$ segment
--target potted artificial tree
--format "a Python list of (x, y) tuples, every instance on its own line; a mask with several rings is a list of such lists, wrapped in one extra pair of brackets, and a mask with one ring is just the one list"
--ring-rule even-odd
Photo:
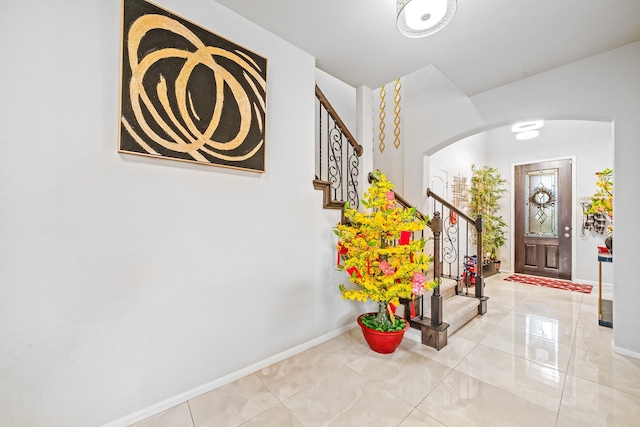
[(499, 248), (505, 244), (505, 230), (506, 224), (499, 212), (499, 202), (506, 192), (505, 185), (507, 181), (503, 179), (496, 168), (485, 166), (481, 168), (472, 165), (471, 192), (471, 212), (472, 216), (482, 215), (484, 224), (482, 239), (482, 254), (478, 254), (478, 259), (483, 259), (483, 276), (490, 275), (499, 270), (499, 261), (498, 256)]
[(398, 347), (408, 326), (408, 321), (395, 315), (395, 307), (399, 305), (399, 298), (411, 299), (413, 294), (423, 294), (425, 286), (429, 289), (435, 287), (435, 282), (425, 283), (425, 274), (428, 268), (429, 259), (423, 252), (425, 238), (411, 239), (412, 232), (425, 229), (426, 221), (417, 216), (415, 208), (407, 209), (396, 204), (393, 184), (386, 179), (385, 175), (377, 171), (374, 175), (374, 181), (361, 200), (366, 211), (360, 212), (345, 205), (345, 222), (336, 226), (335, 232), (338, 237), (339, 269), (346, 271), (355, 289), (349, 289), (341, 283), (340, 288), (342, 298), (364, 302), (372, 301), (378, 304), (378, 313), (366, 313), (358, 317), (358, 322), (368, 343), (373, 350), (380, 353), (391, 353)]

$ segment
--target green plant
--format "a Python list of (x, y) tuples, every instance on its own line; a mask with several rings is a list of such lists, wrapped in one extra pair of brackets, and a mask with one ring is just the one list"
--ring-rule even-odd
[(398, 306), (400, 298), (411, 298), (413, 293), (423, 294), (425, 286), (429, 289), (435, 287), (435, 282), (425, 283), (425, 274), (428, 268), (429, 257), (422, 252), (426, 242), (423, 238), (410, 239), (412, 232), (425, 229), (426, 221), (418, 216), (415, 208), (406, 209), (396, 204), (392, 183), (387, 180), (384, 174), (376, 171), (374, 180), (361, 201), (366, 211), (360, 212), (346, 204), (344, 214), (346, 222), (336, 226), (334, 231), (338, 238), (338, 249), (342, 263), (337, 267), (347, 272), (356, 289), (348, 289), (341, 283), (340, 288), (342, 298), (365, 302), (370, 300), (379, 304), (375, 330), (393, 330), (396, 322), (391, 305)]
[(499, 212), (500, 208), (499, 201), (503, 198), (506, 191), (504, 187), (507, 181), (501, 177), (500, 172), (495, 168), (485, 166), (478, 168), (472, 164), (471, 192), (471, 213), (474, 218), (479, 214), (483, 217), (484, 226), (482, 238), (482, 258), (488, 257), (493, 260), (497, 259), (499, 248), (505, 245), (505, 232), (506, 224)]
[(371, 329), (384, 332), (397, 331), (403, 330), (405, 327), (405, 320), (398, 317), (395, 317), (394, 321), (384, 322), (382, 323), (378, 321), (378, 314), (366, 314), (362, 316), (361, 320), (364, 325)]
[(585, 214), (596, 213), (604, 213), (609, 219), (609, 224), (607, 228), (607, 234), (612, 235), (613, 223), (613, 169), (607, 168), (600, 172), (596, 172), (597, 179), (596, 183), (597, 189), (596, 193), (591, 198), (591, 205), (585, 212)]

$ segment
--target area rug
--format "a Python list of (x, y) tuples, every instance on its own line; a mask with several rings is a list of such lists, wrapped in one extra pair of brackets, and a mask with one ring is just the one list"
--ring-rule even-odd
[(543, 277), (523, 275), (519, 274), (514, 274), (504, 279), (504, 280), (533, 285), (573, 291), (587, 294), (591, 293), (593, 287), (592, 285), (573, 283), (573, 282)]

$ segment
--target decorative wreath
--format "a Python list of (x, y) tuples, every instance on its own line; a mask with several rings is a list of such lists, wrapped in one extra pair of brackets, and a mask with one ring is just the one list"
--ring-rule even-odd
[(555, 204), (555, 197), (551, 191), (546, 188), (543, 187), (539, 188), (530, 196), (529, 201), (533, 204), (540, 209), (545, 209)]

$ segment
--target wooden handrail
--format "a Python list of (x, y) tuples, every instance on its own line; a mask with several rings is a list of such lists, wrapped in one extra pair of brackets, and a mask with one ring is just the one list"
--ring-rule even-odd
[(451, 204), (441, 197), (434, 193), (432, 191), (429, 187), (426, 193), (428, 197), (430, 197), (434, 199), (453, 211), (459, 216), (463, 218), (469, 222), (469, 223), (476, 224), (476, 220), (473, 219), (469, 216)]
[(316, 96), (320, 102), (324, 107), (328, 113), (338, 126), (344, 134), (350, 144), (354, 149), (357, 156), (360, 157), (363, 151), (363, 147), (359, 144), (350, 132), (335, 110), (331, 105), (328, 100), (316, 84), (315, 89)]

